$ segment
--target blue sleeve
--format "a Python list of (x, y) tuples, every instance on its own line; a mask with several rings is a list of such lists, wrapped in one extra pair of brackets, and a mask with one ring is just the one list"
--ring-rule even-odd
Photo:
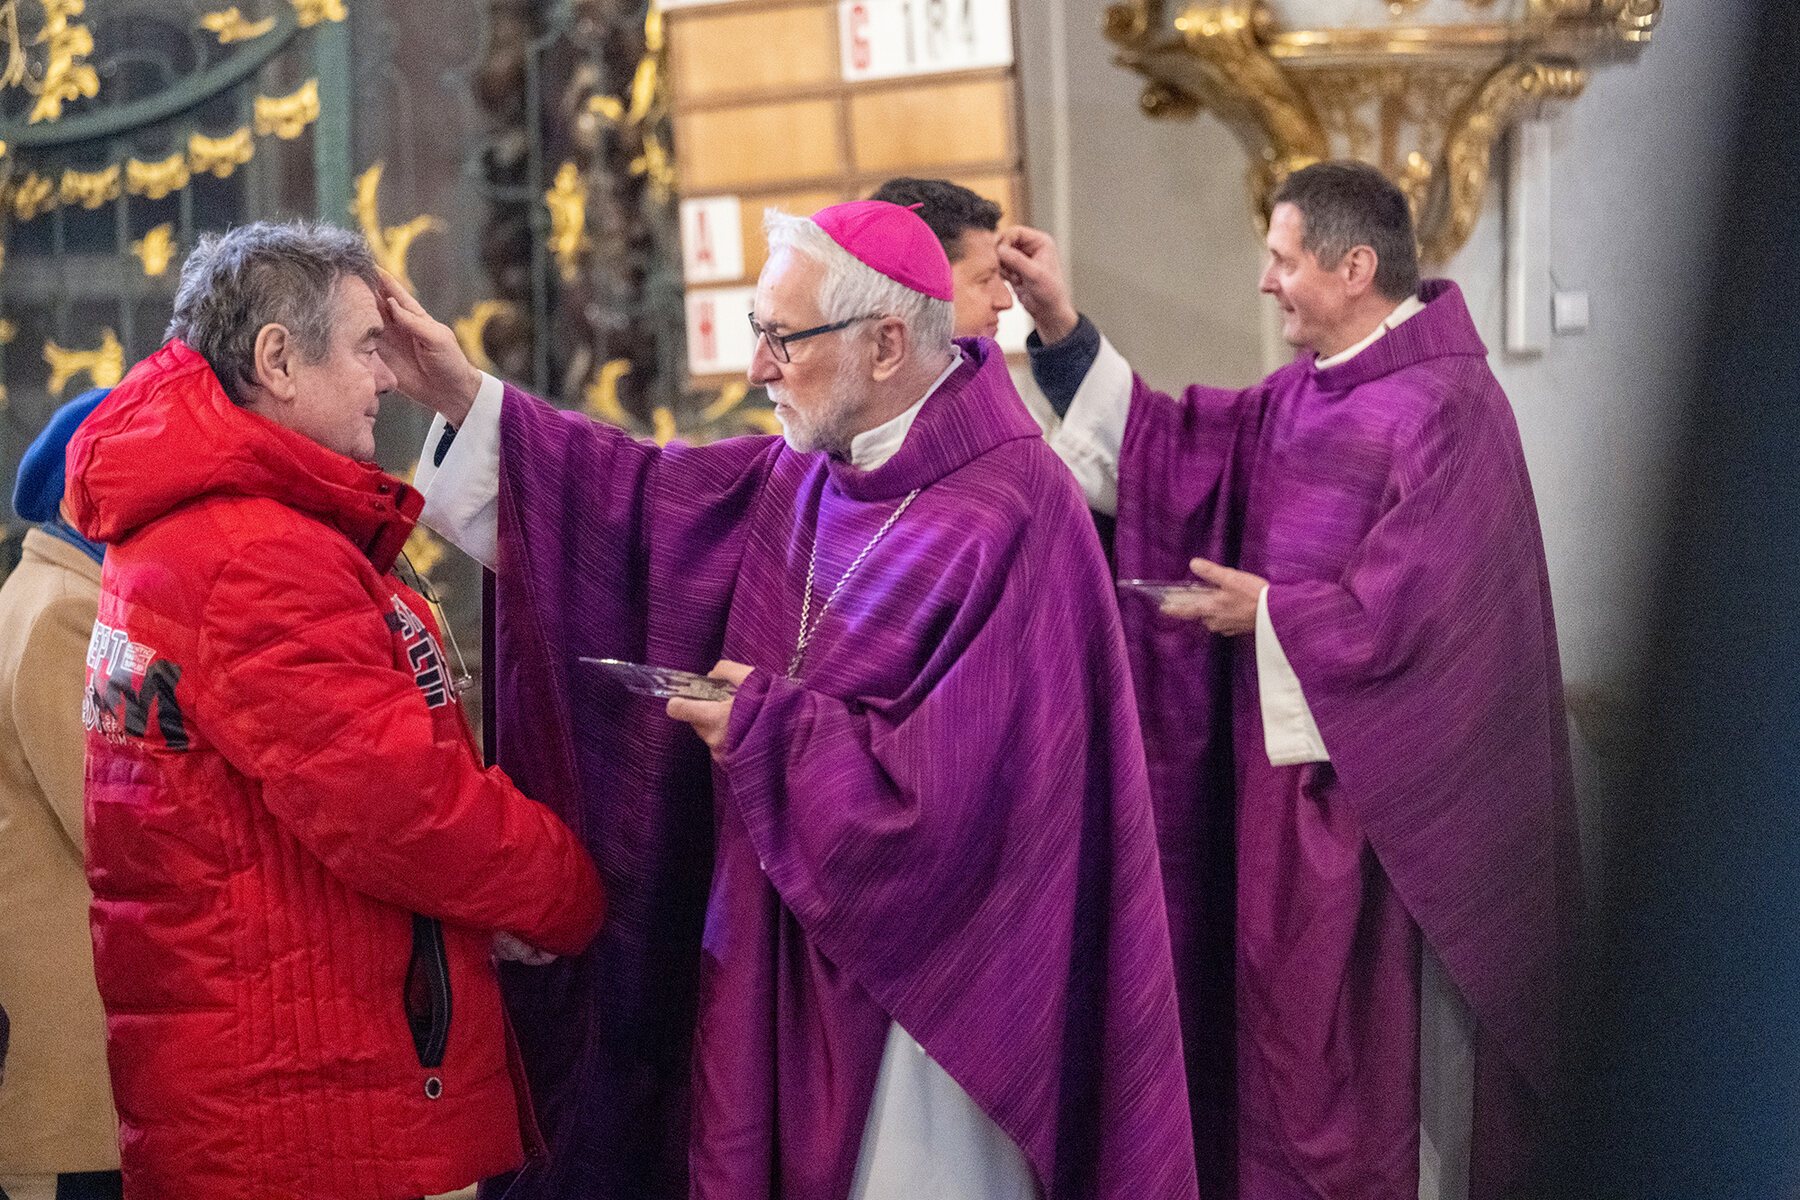
[(1076, 328), (1061, 340), (1046, 347), (1035, 330), (1028, 336), (1027, 347), (1033, 376), (1059, 418), (1065, 416), (1080, 385), (1099, 354), (1101, 339), (1100, 331), (1088, 317), (1081, 315)]

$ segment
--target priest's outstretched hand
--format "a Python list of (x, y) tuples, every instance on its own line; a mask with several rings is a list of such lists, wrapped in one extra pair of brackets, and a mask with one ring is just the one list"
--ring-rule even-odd
[(1002, 275), (1032, 319), (1043, 344), (1051, 345), (1067, 337), (1079, 324), (1079, 313), (1074, 305), (1054, 239), (1045, 232), (1025, 226), (1013, 226), (1000, 235), (997, 249)]
[(381, 299), (385, 325), (378, 353), (396, 378), (399, 392), (442, 415), (451, 426), (460, 426), (474, 401), (481, 382), (481, 374), (466, 358), (452, 329), (432, 317), (395, 277), (383, 270)]
[[(708, 701), (681, 698), (677, 697), (668, 702), (666, 711), (671, 718), (690, 724), (717, 758), (731, 717), (734, 700)], [(709, 673), (710, 677), (739, 685), (752, 673), (752, 667), (728, 660), (720, 660)]]
[(1267, 581), (1251, 573), (1223, 566), (1202, 558), (1193, 558), (1189, 564), (1193, 574), (1210, 586), (1198, 594), (1171, 597), (1163, 601), (1160, 609), (1165, 615), (1202, 621), (1210, 631), (1221, 636), (1237, 636), (1254, 631), (1261, 593), (1268, 585)]

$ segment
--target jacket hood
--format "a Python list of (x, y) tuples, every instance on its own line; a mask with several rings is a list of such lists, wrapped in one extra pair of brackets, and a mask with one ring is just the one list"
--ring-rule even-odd
[(410, 533), (423, 503), (420, 493), (372, 465), (356, 462), (230, 402), (205, 358), (179, 340), (173, 340), (137, 365), (77, 430), (68, 447), (66, 501), (73, 525), (83, 536), (106, 544), (120, 541), (180, 506), (209, 497), (271, 498), (333, 526), (364, 552), (378, 571), (387, 572)]

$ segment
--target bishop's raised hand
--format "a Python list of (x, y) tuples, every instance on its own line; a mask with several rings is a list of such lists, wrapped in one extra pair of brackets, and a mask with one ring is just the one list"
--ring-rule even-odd
[[(698, 700), (677, 697), (669, 700), (666, 707), (667, 715), (692, 726), (716, 759), (719, 755), (730, 722), (734, 700), (730, 698), (722, 701)], [(724, 680), (735, 685), (741, 685), (752, 672), (752, 667), (729, 660), (720, 660), (709, 674), (713, 678)]]
[(396, 377), (397, 389), (415, 401), (443, 415), (452, 426), (460, 426), (473, 403), (481, 382), (481, 374), (468, 360), (450, 327), (434, 319), (395, 277), (383, 271), (381, 299), (385, 324), (380, 350), (381, 357)]

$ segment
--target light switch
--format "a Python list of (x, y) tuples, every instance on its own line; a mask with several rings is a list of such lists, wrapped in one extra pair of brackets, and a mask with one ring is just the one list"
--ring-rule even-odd
[(1552, 327), (1555, 334), (1562, 335), (1572, 335), (1586, 332), (1590, 324), (1589, 294), (1584, 291), (1555, 291), (1552, 298)]

